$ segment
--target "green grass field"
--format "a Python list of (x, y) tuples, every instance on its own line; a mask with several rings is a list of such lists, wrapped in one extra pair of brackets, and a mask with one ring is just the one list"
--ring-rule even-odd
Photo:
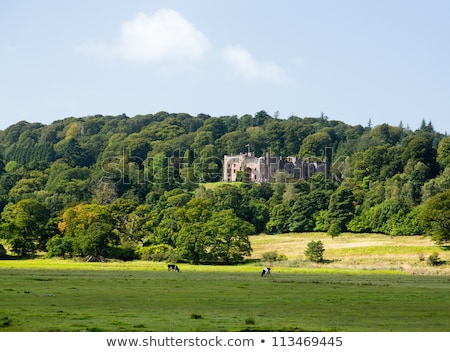
[[(269, 248), (286, 254), (292, 261), (271, 263), (272, 277), (260, 277), (260, 270), (265, 263), (253, 262), (238, 266), (196, 266), (180, 263), (181, 272), (167, 272), (166, 264), (140, 261), (128, 262), (89, 263), (63, 259), (0, 260), (0, 331), (268, 331), (450, 331), (450, 277), (447, 264), (433, 272), (427, 271), (417, 254), (417, 245), (423, 250), (435, 250), (430, 242), (408, 242), (404, 245), (383, 242), (373, 243), (376, 239), (342, 237), (332, 245), (325, 243), (325, 258), (331, 259), (329, 264), (309, 265), (301, 259), (301, 251), (293, 248), (292, 237), (298, 237), (295, 243), (309, 240), (308, 236), (290, 234), (283, 237), (271, 236), (257, 236), (251, 239), (256, 258)], [(419, 271), (406, 270), (401, 266), (392, 265), (392, 257), (403, 257), (410, 267), (417, 265)], [(339, 250), (344, 251), (349, 258), (338, 260)], [(378, 260), (379, 269), (369, 268), (369, 264)], [(354, 249), (373, 247), (370, 251)], [(440, 249), (443, 256), (447, 255), (446, 249)]]

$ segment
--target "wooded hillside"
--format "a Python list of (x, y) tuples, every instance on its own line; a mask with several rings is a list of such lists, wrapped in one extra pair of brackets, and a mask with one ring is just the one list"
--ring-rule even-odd
[[(431, 235), (437, 243), (450, 241), (450, 137), (436, 131), (429, 121), (415, 131), (401, 125), (353, 126), (321, 116), (316, 118), (292, 116), (284, 121), (261, 111), (253, 115), (212, 117), (205, 114), (194, 116), (183, 113), (174, 114), (163, 112), (132, 117), (99, 115), (59, 120), (47, 125), (22, 121), (0, 132), (0, 208), (1, 212), (0, 243), (13, 254), (26, 255), (45, 250), (49, 256), (97, 256), (130, 259), (140, 258), (158, 260), (236, 263), (252, 252), (248, 236), (263, 232), (272, 234), (288, 232), (325, 231), (334, 237), (344, 231), (357, 232), (374, 232), (392, 235)], [(268, 151), (274, 155), (327, 160), (331, 171), (330, 176), (318, 173), (308, 180), (295, 179), (280, 171), (271, 182), (261, 184), (249, 183), (221, 183), (223, 155), (245, 153), (247, 143), (258, 157)]]

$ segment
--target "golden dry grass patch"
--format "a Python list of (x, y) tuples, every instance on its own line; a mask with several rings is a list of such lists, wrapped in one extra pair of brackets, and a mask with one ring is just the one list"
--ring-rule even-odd
[(417, 236), (404, 236), (393, 237), (381, 234), (357, 234), (345, 233), (333, 238), (324, 233), (289, 233), (287, 234), (271, 235), (261, 234), (250, 238), (253, 251), (251, 259), (261, 259), (264, 253), (275, 250), (279, 255), (285, 255), (289, 260), (284, 263), (276, 263), (276, 265), (301, 266), (310, 266), (315, 264), (306, 262), (304, 252), (310, 241), (322, 241), (325, 249), (324, 256), (325, 264), (316, 264), (333, 268), (339, 268), (373, 270), (397, 270), (418, 273), (429, 273), (450, 274), (450, 268), (449, 264), (434, 268), (427, 263), (427, 257), (437, 251), (441, 259), (450, 263), (450, 252), (435, 244), (429, 237)]

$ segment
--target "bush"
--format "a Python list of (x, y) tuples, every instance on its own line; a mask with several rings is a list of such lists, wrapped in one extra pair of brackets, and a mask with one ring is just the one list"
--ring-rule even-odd
[(286, 255), (284, 254), (278, 254), (278, 252), (274, 250), (275, 251), (270, 251), (266, 252), (261, 255), (262, 260), (268, 262), (283, 261), (288, 259)]
[(275, 249), (274, 251), (270, 251), (262, 253), (262, 257), (261, 255), (263, 261), (268, 261), (272, 262), (277, 260), (278, 254), (278, 253)]
[(176, 263), (181, 261), (181, 255), (180, 250), (179, 252), (176, 248), (172, 250), (171, 250), (168, 255), (166, 260), (170, 262), (172, 262)]
[(284, 254), (279, 254), (276, 259), (276, 261), (284, 261), (288, 259), (286, 255)]
[(172, 253), (174, 250), (172, 246), (165, 244), (156, 244), (158, 245), (153, 245), (142, 247), (138, 250), (138, 254), (139, 254), (142, 260), (155, 261), (162, 261), (174, 259)]
[(123, 245), (119, 246), (110, 248), (107, 250), (107, 254), (108, 258), (111, 258), (125, 261), (129, 261), (134, 260), (139, 258), (139, 256), (134, 247), (127, 245)]
[(323, 260), (323, 253), (325, 250), (323, 246), (323, 244), (320, 240), (318, 241), (312, 241), (308, 243), (307, 248), (304, 253), (307, 258), (311, 261), (316, 262), (322, 262)]
[(64, 257), (68, 256), (71, 257), (73, 253), (73, 242), (72, 238), (67, 237), (55, 236), (48, 241), (46, 245), (47, 251), (47, 257), (53, 257), (57, 256)]
[(444, 261), (440, 259), (439, 254), (436, 252), (435, 252), (429, 256), (427, 260), (427, 263), (432, 266), (436, 266), (444, 264)]
[(341, 226), (339, 224), (335, 223), (333, 223), (329, 228), (327, 232), (327, 234), (331, 236), (333, 238), (339, 236), (342, 232)]

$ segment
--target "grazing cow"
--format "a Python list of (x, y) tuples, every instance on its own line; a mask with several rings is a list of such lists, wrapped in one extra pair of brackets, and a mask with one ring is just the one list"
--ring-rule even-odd
[(168, 264), (168, 271), (173, 271), (171, 270), (179, 272), (180, 271), (177, 265), (173, 264)]
[(261, 275), (261, 276), (270, 275), (271, 272), (269, 267), (267, 267), (263, 269)]

